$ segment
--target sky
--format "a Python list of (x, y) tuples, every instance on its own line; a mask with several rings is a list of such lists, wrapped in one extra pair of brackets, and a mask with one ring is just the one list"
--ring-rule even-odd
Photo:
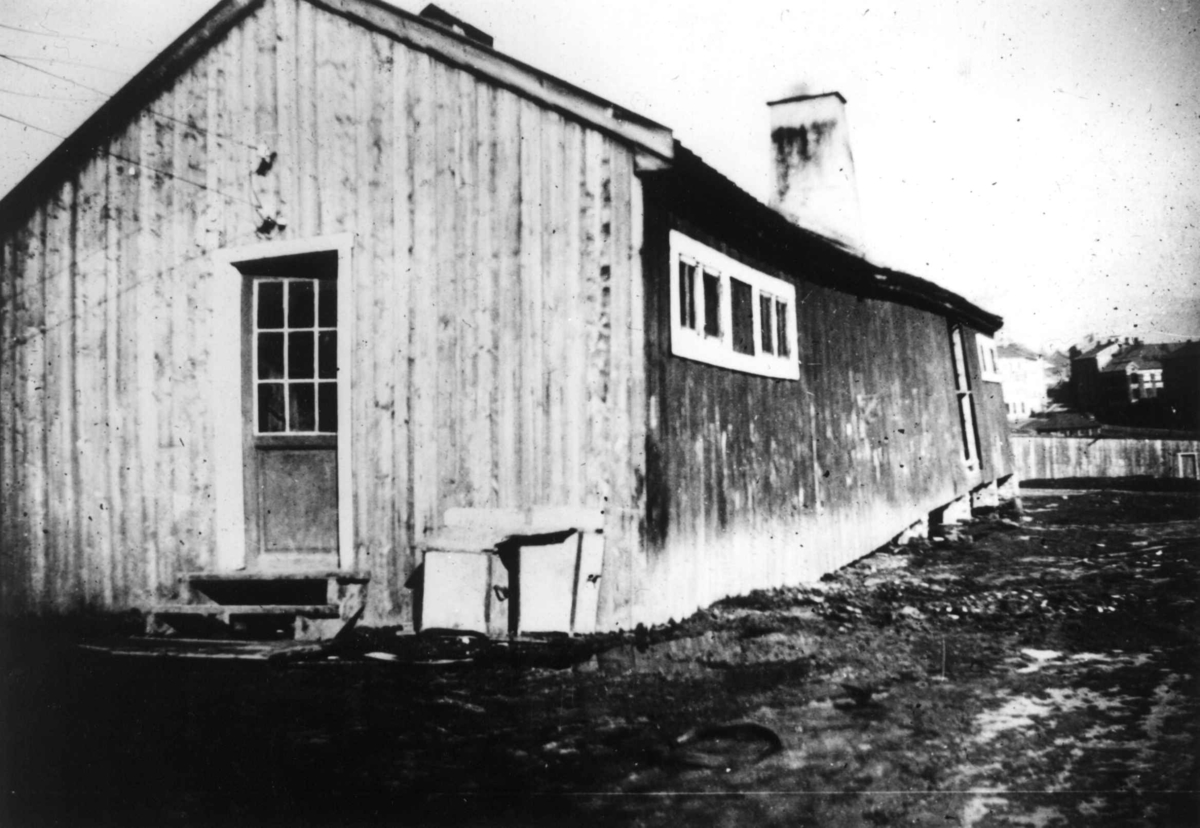
[[(1092, 333), (1166, 341), (1200, 338), (1200, 0), (924, 0), (920, 3), (870, 0), (591, 0), (438, 0), (439, 5), (494, 36), (497, 49), (669, 127), (682, 142), (763, 202), (770, 198), (769, 101), (800, 92), (838, 91), (845, 95), (867, 250), (874, 261), (933, 280), (1004, 318), (1007, 338), (1038, 348), (1067, 346)], [(60, 141), (10, 119), (65, 137), (126, 80), (210, 7), (215, 0), (0, 0), (0, 192), (7, 192)], [(398, 3), (416, 13), (425, 3)]]

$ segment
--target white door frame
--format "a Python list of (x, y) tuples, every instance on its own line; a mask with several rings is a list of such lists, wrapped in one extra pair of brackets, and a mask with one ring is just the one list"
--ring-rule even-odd
[(350, 232), (298, 240), (272, 241), (224, 249), (214, 252), (214, 302), (210, 343), (210, 394), (214, 439), (214, 465), (216, 518), (216, 570), (235, 571), (246, 567), (246, 539), (243, 466), (242, 369), (242, 290), (245, 277), (237, 265), (258, 260), (326, 251), (337, 252), (338, 314), (338, 432), (337, 436), (338, 524), (338, 568), (351, 571), (355, 565), (352, 483), (352, 357), (354, 310), (352, 255), (354, 236)]

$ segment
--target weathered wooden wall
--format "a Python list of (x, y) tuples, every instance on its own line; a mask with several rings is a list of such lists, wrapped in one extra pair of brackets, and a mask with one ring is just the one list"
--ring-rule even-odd
[[(212, 368), (207, 350), (213, 324), (238, 336), (236, 320), (213, 319), (212, 251), (256, 241), (257, 204), (278, 201), (289, 223), (280, 240), (354, 231), (356, 326), (352, 372), (356, 560), (372, 574), (372, 618), (405, 618), (412, 540), (438, 526), (445, 508), (575, 505), (607, 509), (611, 572), (603, 578), (602, 617), (615, 624), (630, 618), (630, 543), (637, 543), (644, 420), (641, 328), (640, 195), (630, 150), (616, 140), (403, 44), (299, 0), (272, 0), (246, 18), (158, 95), (132, 124), (114, 124), (112, 137), (71, 170), (20, 225), (1, 228), (0, 330), (4, 342), (0, 368), (0, 566), (4, 612), (135, 607), (169, 595), (179, 572), (213, 567), (213, 471), (209, 463), (215, 429), (204, 394)], [(251, 177), (260, 142), (279, 152), (273, 173)]]
[[(813, 282), (816, 269), (836, 266), (809, 258), (802, 249), (776, 250), (753, 227), (747, 232), (755, 244), (735, 247), (729, 203), (696, 207), (703, 194), (662, 174), (666, 183), (647, 183), (646, 295), (649, 419), (646, 488), (648, 492), (646, 571), (643, 616), (654, 621), (679, 618), (722, 596), (813, 579), (877, 548), (929, 512), (989, 480), (1012, 473), (1003, 403), (997, 383), (981, 383), (973, 338), (967, 336), (966, 349), (979, 422), (982, 466), (968, 467), (963, 458), (947, 318), (895, 302), (863, 298)], [(798, 304), (800, 380), (768, 379), (671, 356), (669, 305), (671, 274), (666, 232), (672, 227), (757, 269), (795, 284)]]
[(1010, 444), (1007, 412), (1001, 383), (982, 379), (982, 368), (975, 340), (976, 332), (966, 328), (965, 347), (979, 433), (980, 471), (982, 480), (987, 481), (1005, 477), (1014, 471), (1014, 460)]
[(1017, 470), (1022, 479), (1038, 479), (1143, 476), (1166, 478), (1180, 477), (1179, 453), (1200, 453), (1200, 441), (1168, 440), (1108, 439), (1050, 437), (1028, 437), (1015, 435), (1012, 440)]

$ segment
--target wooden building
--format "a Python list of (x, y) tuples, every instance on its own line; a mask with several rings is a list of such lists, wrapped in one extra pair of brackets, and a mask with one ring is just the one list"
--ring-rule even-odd
[[(926, 281), (872, 264), (847, 245), (805, 230), (749, 196), (674, 141), (670, 131), (492, 50), (488, 37), (442, 13), (417, 17), (375, 0), (222, 0), (0, 202), (0, 605), (7, 614), (155, 608), (224, 584), (233, 604), (264, 603), (251, 586), (325, 579), (329, 590), (287, 600), (317, 608), (364, 584), (368, 622), (413, 624), (414, 606), (435, 617), (447, 582), (417, 568), (479, 533), (537, 534), (575, 552), (566, 575), (571, 629), (610, 629), (680, 617), (721, 596), (813, 578), (869, 552), (929, 514), (1013, 474), (999, 385), (983, 379), (973, 338), (996, 331), (1001, 321)], [(479, 594), (492, 614), (506, 576), (533, 618), (534, 596), (560, 563), (482, 554), (483, 569), (443, 555), (445, 578), (486, 578)], [(579, 529), (574, 547), (554, 531)]]

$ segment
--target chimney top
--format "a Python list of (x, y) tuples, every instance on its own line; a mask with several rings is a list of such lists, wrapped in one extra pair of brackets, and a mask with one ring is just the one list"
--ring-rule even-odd
[(803, 94), (769, 102), (774, 179), (771, 206), (796, 224), (836, 240), (856, 252), (865, 253), (859, 202), (845, 109), (846, 100), (838, 91), (818, 94)]
[(836, 97), (843, 105), (848, 102), (845, 97), (838, 91), (833, 91), (829, 92), (812, 94), (800, 94), (772, 101), (768, 101), (768, 106), (771, 106), (814, 99), (825, 97)]

